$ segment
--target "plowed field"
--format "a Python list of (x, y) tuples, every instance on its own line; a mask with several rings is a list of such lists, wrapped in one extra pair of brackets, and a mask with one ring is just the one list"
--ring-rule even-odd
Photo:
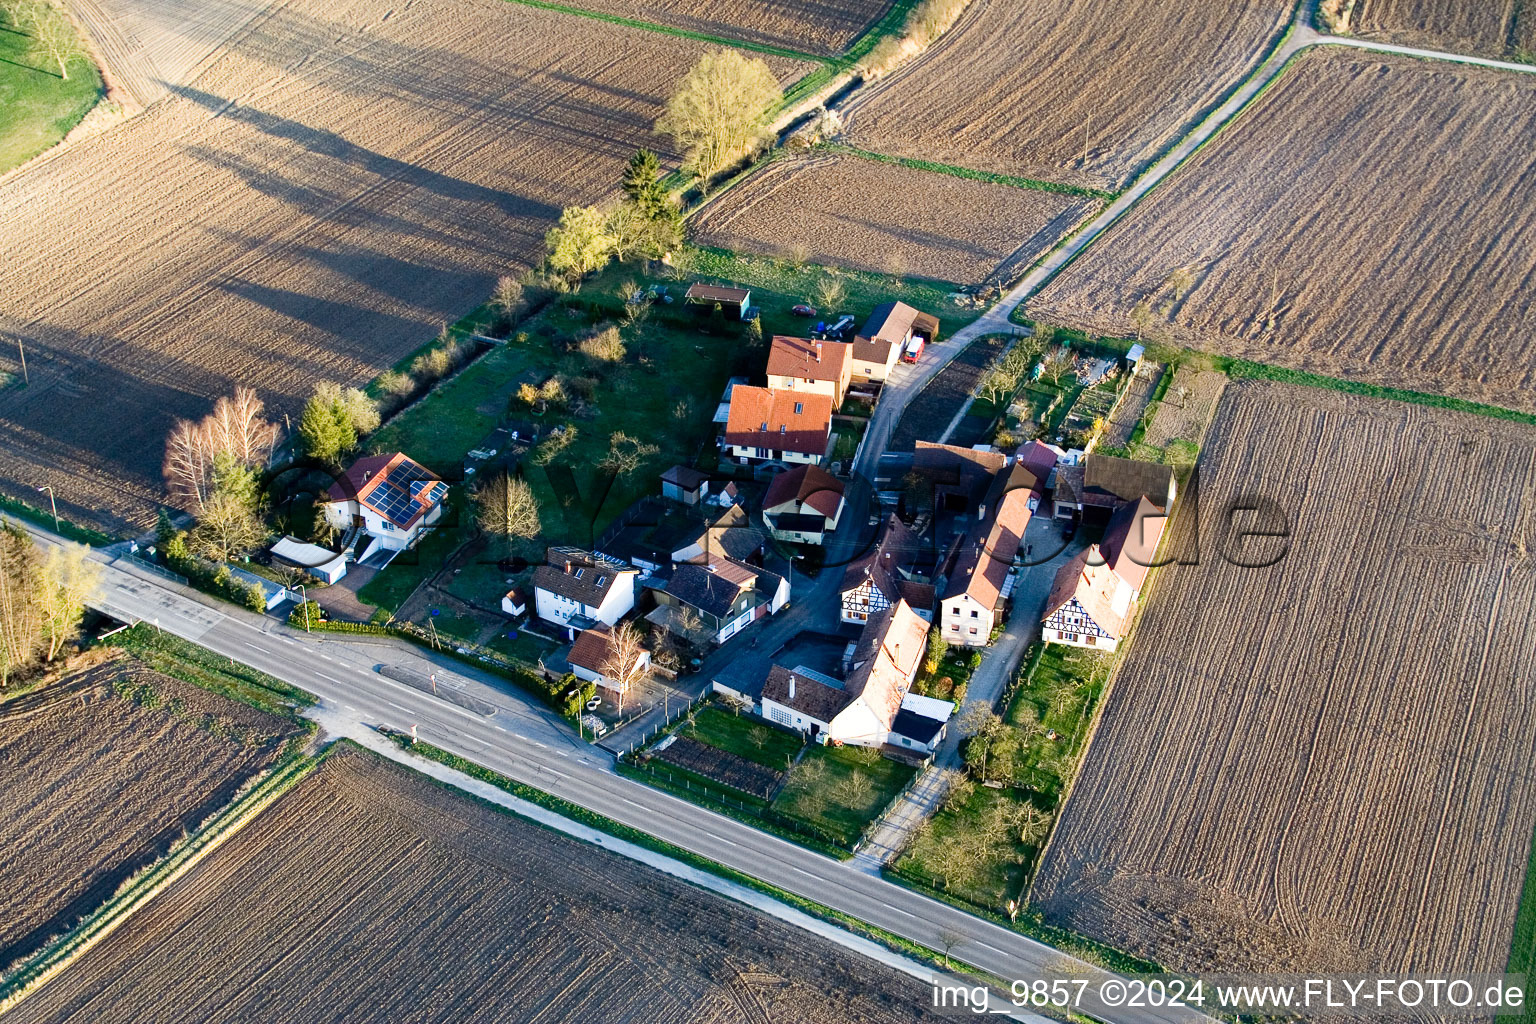
[[(1201, 462), (1202, 564), (1161, 569), (1033, 891), (1049, 918), (1176, 968), (1346, 973), (1503, 971), (1536, 822), (1536, 783), (1529, 757), (1536, 744), (1536, 429), (1471, 415), (1315, 389), (1249, 382), (1228, 387)], [(1240, 494), (1269, 497), (1290, 517), (1289, 554), (1270, 569), (1243, 569), (1220, 557), (1217, 527), (1223, 505)]]
[[(0, 704), (0, 765), (5, 811), (0, 817), (0, 849), (5, 851), (0, 891), (0, 966), (32, 950), (109, 896), (123, 879), (164, 852), (168, 845), (233, 797), (238, 786), (278, 756), (282, 738), (294, 732), (288, 723), (121, 659), (71, 676), (40, 691)], [(147, 685), (156, 695), (143, 703), (114, 693), (113, 683), (126, 681), (130, 690)]]
[(1015, 276), (1098, 207), (1097, 200), (966, 179), (843, 154), (778, 161), (716, 199), (695, 219), (695, 235), (705, 244), (782, 256), (802, 245), (816, 262), (883, 273), (893, 271), (962, 284)]
[(370, 755), (342, 752), (120, 928), (7, 1016), (8, 1022), (90, 1020), (99, 1024), (204, 1024), (251, 1020), (381, 1022), (396, 1021), (685, 1024), (927, 1021), (925, 987), (796, 929), (603, 851), (495, 812)]
[[(0, 388), (0, 483), (29, 494), (37, 484), (54, 484), (62, 511), (98, 521), (152, 523), (165, 433), (175, 416), (201, 417), (215, 396), (249, 384), (278, 412), (294, 413), (318, 377), (356, 383), (376, 375), (486, 297), (497, 276), (542, 253), (542, 236), (564, 206), (616, 193), (620, 167), (637, 145), (668, 148), (650, 129), (663, 100), (708, 44), (498, 0), (295, 0), (259, 16), (229, 39), (194, 81), (105, 134), (45, 157), (0, 184), (0, 371), (20, 374), (13, 334), (25, 337), (32, 386)], [(808, 65), (769, 58), (787, 81)]]
[[(1536, 205), (1530, 201), (1530, 183), (1536, 172), (1536, 77), (1433, 62), (1329, 50), (1305, 56), (1238, 121), (1090, 247), (1029, 305), (1034, 314), (1102, 333), (1129, 333), (1131, 308), (1144, 298), (1171, 312), (1176, 337), (1195, 347), (1311, 371), (1527, 409), (1536, 408), (1536, 306), (1530, 298), (1536, 273)], [(1177, 300), (1166, 282), (1171, 271), (1190, 268), (1194, 287)]]
[(891, 6), (891, 0), (840, 0), (834, 4), (825, 0), (564, 0), (570, 6), (640, 19), (731, 39), (786, 48), (803, 53), (830, 55), (843, 51)]
[(1474, 3), (1463, 0), (1359, 0), (1354, 9), (1350, 28), (1356, 35), (1399, 44), (1500, 58), (1516, 55), (1521, 49), (1527, 54), (1536, 49), (1536, 12), (1522, 6), (1523, 0), (1480, 0)]
[(856, 97), (847, 107), (851, 137), (862, 148), (991, 171), (1112, 189), (1121, 187), (1258, 66), (1270, 42), (1277, 38), (1295, 6), (1283, 0), (1213, 0), (1207, 3), (1169, 3), (1158, 0), (1092, 4), (1070, 0), (975, 0), (960, 21), (919, 59)]

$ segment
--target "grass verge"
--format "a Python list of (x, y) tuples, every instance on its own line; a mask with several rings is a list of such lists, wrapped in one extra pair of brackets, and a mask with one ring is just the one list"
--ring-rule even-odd
[[(44, 529), (53, 531), (66, 538), (92, 546), (104, 546), (116, 542), (117, 538), (96, 529), (80, 526), (61, 517), (55, 526), (55, 520), (50, 510), (41, 509), (9, 496), (0, 495), (0, 511)], [(0, 35), (4, 35), (4, 30), (0, 28)]]
[(1118, 197), (1118, 193), (1054, 182), (982, 171), (933, 161), (894, 156), (840, 144), (829, 144), (819, 148), (829, 151), (845, 153), (877, 162), (893, 164), (912, 169), (1018, 188), (1110, 201)]
[(140, 623), (108, 637), (105, 643), (125, 650), (154, 670), (275, 715), (309, 724), (298, 712), (316, 703), (316, 698), (308, 692), (246, 665), (217, 655), (207, 649), (160, 630), (150, 624)]
[(1536, 966), (1536, 838), (1533, 839), (1530, 863), (1515, 924), (1511, 950), (1506, 970), (1507, 974), (1524, 974), (1527, 978), (1527, 995), (1524, 1013), (1519, 1020), (1532, 1024), (1536, 1021), (1536, 1001), (1531, 1000), (1530, 979)]

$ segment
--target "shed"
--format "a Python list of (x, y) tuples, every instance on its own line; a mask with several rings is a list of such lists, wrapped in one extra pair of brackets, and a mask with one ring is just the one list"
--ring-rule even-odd
[(275, 558), (286, 564), (302, 570), (330, 584), (334, 584), (347, 573), (345, 556), (318, 545), (307, 543), (290, 536), (285, 536), (271, 547), (270, 552)]
[(280, 584), (251, 572), (231, 565), (230, 570), (233, 576), (240, 581), (256, 588), (261, 592), (265, 609), (270, 611), (291, 597), (298, 597)]
[(708, 492), (708, 475), (686, 465), (675, 465), (661, 475), (663, 497), (689, 505), (697, 504)]
[(695, 283), (688, 288), (685, 294), (685, 302), (704, 315), (717, 309), (728, 318), (742, 320), (748, 319), (747, 312), (750, 302), (750, 293), (749, 289)]

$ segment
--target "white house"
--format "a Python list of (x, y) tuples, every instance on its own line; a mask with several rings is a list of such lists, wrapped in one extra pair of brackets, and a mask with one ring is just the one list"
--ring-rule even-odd
[(434, 474), (402, 453), (366, 457), (355, 461), (331, 487), (323, 511), (326, 521), (338, 530), (346, 531), (356, 527), (373, 539), (368, 550), (380, 548), (398, 551), (412, 547), (425, 531), (441, 519), (448, 486)]
[(829, 450), (833, 402), (829, 395), (737, 385), (733, 388), (722, 445), (723, 455), (742, 465), (767, 463), (820, 465)]
[(947, 724), (955, 710), (955, 703), (909, 693), (902, 700), (901, 707), (893, 723), (890, 743), (894, 745), (928, 754), (934, 753), (943, 741), (947, 728)]
[(891, 514), (884, 525), (877, 546), (871, 551), (846, 567), (840, 589), (840, 619), (841, 623), (862, 625), (874, 614), (904, 598), (924, 620), (932, 621), (935, 593), (932, 584), (913, 572), (920, 550), (919, 542), (895, 514)]
[[(576, 638), (567, 656), (572, 672), (577, 678), (594, 683), (609, 694), (610, 698), (621, 701), (631, 688), (631, 684), (609, 674), (620, 670), (613, 665), (612, 632), (608, 626), (598, 626), (582, 631)], [(636, 655), (633, 663), (626, 667), (627, 672), (643, 672), (650, 667), (651, 654), (642, 648)]]
[(635, 603), (638, 570), (624, 563), (572, 547), (549, 547), (545, 564), (538, 566), (533, 575), (535, 610), (538, 617), (563, 628), (570, 639), (580, 630), (601, 623), (612, 626), (632, 609)]
[(1136, 502), (1123, 504), (1113, 515), (1101, 541), (1087, 549), (1058, 570), (1043, 613), (1042, 639), (1046, 642), (1110, 651), (1115, 649), (1129, 627), (1142, 586), (1155, 557), (1166, 520), (1161, 509), (1144, 496)]
[(763, 505), (764, 519), (774, 537), (784, 542), (821, 545), (826, 535), (836, 530), (845, 505), (843, 482), (816, 466), (800, 466), (782, 472), (774, 478), (766, 493)]
[(706, 563), (685, 563), (677, 566), (663, 587), (654, 592), (659, 605), (646, 618), (693, 643), (723, 643), (752, 622), (775, 614), (789, 602), (789, 579), (765, 569), (728, 557), (713, 557)]
[(918, 616), (903, 600), (870, 619), (857, 644), (851, 673), (842, 684), (823, 675), (775, 665), (763, 685), (761, 704), (763, 716), (775, 724), (809, 734), (817, 742), (879, 747), (889, 743), (905, 697), (924, 658), (929, 624)]
[(504, 595), (500, 603), (503, 613), (510, 617), (515, 618), (523, 615), (527, 612), (528, 604), (525, 594), (519, 588), (513, 588)]
[(999, 473), (978, 511), (977, 523), (962, 541), (946, 569), (944, 585), (940, 593), (939, 620), (945, 641), (954, 646), (987, 646), (1003, 602), (1011, 589), (1011, 567), (1033, 512), (1042, 499), (1034, 475), (1018, 465), (1011, 471)]

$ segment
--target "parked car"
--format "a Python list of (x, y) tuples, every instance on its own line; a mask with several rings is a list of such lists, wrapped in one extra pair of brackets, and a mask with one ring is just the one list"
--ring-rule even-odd
[(916, 364), (918, 362), (924, 350), (926, 342), (922, 337), (914, 337), (907, 345), (901, 356), (901, 362)]
[(795, 316), (810, 317), (816, 317), (817, 311), (814, 307), (804, 304), (798, 304), (793, 306), (791, 311)]

